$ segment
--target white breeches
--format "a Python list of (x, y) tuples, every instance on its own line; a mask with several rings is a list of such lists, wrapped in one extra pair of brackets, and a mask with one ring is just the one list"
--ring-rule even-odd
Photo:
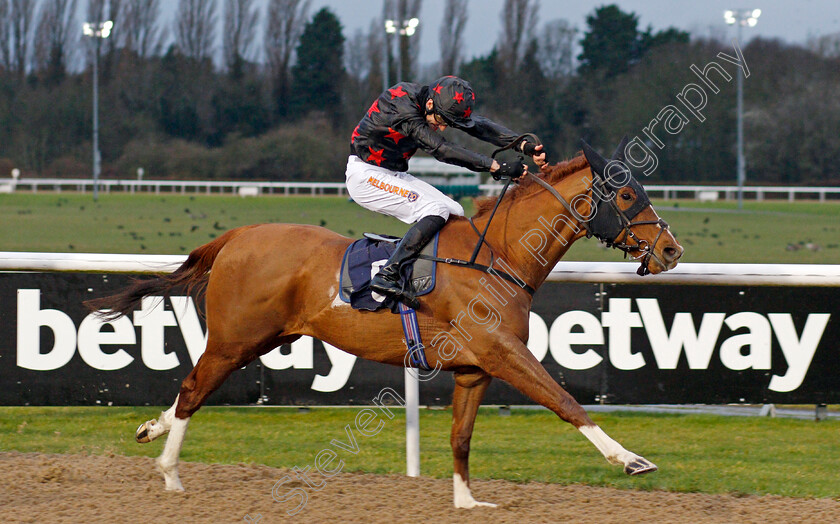
[(429, 184), (407, 173), (397, 172), (366, 163), (356, 156), (352, 154), (348, 160), (346, 175), (346, 184), (351, 198), (364, 208), (394, 217), (406, 223), (411, 224), (427, 216), (435, 215), (447, 220), (451, 215), (464, 216), (464, 211), (462, 206)]

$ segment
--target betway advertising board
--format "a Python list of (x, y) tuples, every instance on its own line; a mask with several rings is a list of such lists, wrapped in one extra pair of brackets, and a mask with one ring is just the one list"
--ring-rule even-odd
[[(840, 304), (835, 287), (764, 287), (676, 285), (612, 285), (548, 282), (537, 292), (532, 309), (529, 348), (557, 381), (582, 403), (765, 403), (840, 403)], [(192, 297), (177, 294), (166, 299), (150, 297), (131, 315), (106, 324), (83, 309), (83, 300), (117, 291), (131, 281), (129, 276), (100, 274), (0, 272), (0, 405), (170, 405), (184, 379), (203, 352), (206, 333)], [(331, 405), (368, 403), (386, 385), (402, 392), (403, 374), (399, 368), (366, 361), (306, 336), (290, 346), (280, 347), (233, 374), (210, 399), (209, 404)], [(454, 380), (445, 372), (421, 385), (421, 404), (449, 405)], [(486, 404), (523, 404), (532, 402), (501, 381), (494, 381), (485, 398)]]

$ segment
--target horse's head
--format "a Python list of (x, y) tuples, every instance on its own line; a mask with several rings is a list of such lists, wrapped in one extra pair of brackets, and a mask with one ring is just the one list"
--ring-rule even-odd
[(673, 269), (677, 264), (684, 250), (669, 230), (668, 224), (657, 215), (644, 188), (634, 177), (625, 163), (625, 150), (628, 140), (626, 135), (610, 159), (605, 159), (586, 143), (582, 141), (583, 151), (592, 171), (592, 208), (585, 224), (588, 236), (594, 236), (610, 247), (615, 247), (641, 262), (638, 275), (654, 274)]

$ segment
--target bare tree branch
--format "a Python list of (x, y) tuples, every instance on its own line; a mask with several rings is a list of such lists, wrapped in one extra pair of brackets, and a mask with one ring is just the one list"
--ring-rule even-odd
[(547, 78), (557, 81), (572, 75), (573, 69), (574, 46), (577, 34), (577, 30), (567, 20), (557, 19), (546, 23), (539, 34), (537, 58), (542, 72)]
[(0, 67), (2, 67), (4, 73), (11, 70), (11, 35), (12, 21), (10, 15), (10, 8), (9, 3), (5, 0), (0, 0)]
[(441, 59), (440, 65), (442, 74), (457, 74), (462, 58), (461, 50), (463, 43), (463, 33), (467, 20), (467, 10), (468, 0), (447, 0), (444, 13), (444, 20), (448, 22), (441, 25), (440, 32), (440, 37)]
[(212, 58), (213, 47), (215, 39), (216, 19), (216, 0), (180, 0), (178, 8), (174, 27), (177, 46), (184, 55), (199, 61)]
[(67, 63), (74, 49), (68, 46), (71, 34), (76, 35), (80, 33), (81, 25), (76, 23), (76, 0), (52, 0), (42, 4), (35, 39), (35, 60), (40, 70), (47, 71), (51, 78), (58, 80), (63, 76), (67, 69)]
[(223, 51), (226, 65), (229, 70), (236, 70), (241, 67), (242, 63), (250, 58), (251, 51), (254, 40), (254, 30), (257, 24), (258, 12), (253, 4), (253, 0), (225, 0)]
[(501, 16), (502, 30), (498, 44), (499, 54), (504, 68), (513, 72), (518, 72), (528, 45), (528, 31), (536, 26), (539, 5), (537, 0), (505, 0)]
[(121, 43), (136, 54), (139, 58), (143, 59), (160, 53), (165, 36), (158, 22), (160, 11), (160, 0), (127, 0), (126, 11), (122, 31), (117, 32)]
[(289, 73), (292, 63), (294, 50), (303, 31), (308, 14), (310, 0), (269, 0), (267, 28), (264, 43), (266, 56), (270, 71), (275, 83), (275, 97), (284, 100), (288, 97), (290, 84)]
[(33, 21), (35, 4), (35, 0), (11, 0), (9, 12), (9, 35), (10, 41), (8, 45), (9, 52), (8, 65), (9, 70), (14, 72), (22, 80), (30, 66), (30, 44), (34, 28)]

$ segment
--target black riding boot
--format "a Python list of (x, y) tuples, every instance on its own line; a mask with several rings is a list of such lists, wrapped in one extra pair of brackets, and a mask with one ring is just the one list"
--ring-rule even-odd
[(370, 282), (369, 287), (376, 292), (389, 296), (414, 309), (419, 308), (419, 301), (409, 289), (403, 290), (400, 281), (400, 268), (402, 264), (415, 258), (440, 229), (447, 223), (441, 216), (428, 216), (423, 218), (410, 228), (401, 241), (397, 244), (396, 249), (385, 264)]

